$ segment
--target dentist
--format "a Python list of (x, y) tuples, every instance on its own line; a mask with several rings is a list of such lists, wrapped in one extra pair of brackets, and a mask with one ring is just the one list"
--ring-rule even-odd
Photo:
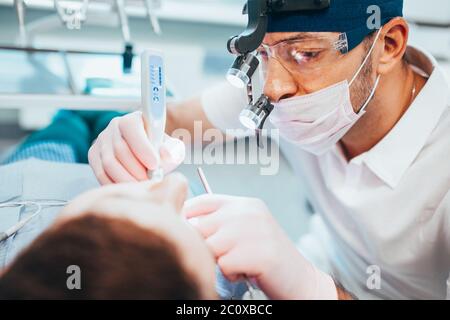
[[(268, 31), (258, 52), (264, 69), (264, 93), (275, 106), (269, 119), (272, 126), (279, 129), (296, 171), (308, 187), (310, 200), (317, 213), (309, 235), (301, 241), (300, 252), (277, 224), (262, 200), (220, 195), (204, 195), (187, 201), (183, 213), (189, 218), (199, 218), (197, 227), (207, 243), (224, 275), (231, 281), (238, 281), (243, 274), (253, 279), (271, 299), (444, 299), (450, 268), (450, 91), (444, 75), (434, 58), (422, 50), (408, 46), (409, 27), (403, 16), (403, 0), (332, 0), (328, 10), (311, 13), (272, 14), (269, 18)], [(157, 157), (145, 132), (143, 120), (138, 112), (113, 120), (92, 147), (89, 154), (90, 163), (98, 179), (105, 184), (146, 179), (146, 170), (154, 168)], [(168, 116), (168, 135), (176, 128), (193, 129), (193, 121), (203, 121), (203, 128), (233, 129), (239, 127), (239, 114), (246, 102), (244, 93), (224, 84), (206, 91), (201, 98), (171, 106)], [(183, 143), (168, 136), (160, 155), (168, 171), (176, 167), (183, 159)], [(379, 8), (381, 25), (375, 30), (368, 27), (368, 8), (374, 5)]]

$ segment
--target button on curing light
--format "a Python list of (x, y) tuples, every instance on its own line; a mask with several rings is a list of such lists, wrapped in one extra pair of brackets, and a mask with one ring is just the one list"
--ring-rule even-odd
[(238, 56), (231, 67), (228, 71), (227, 76), (227, 80), (234, 86), (238, 88), (245, 88), (250, 82), (252, 77), (257, 69), (259, 65), (259, 61), (257, 57), (251, 53), (246, 54)]
[(242, 125), (249, 129), (254, 130), (262, 129), (265, 122), (274, 108), (270, 101), (268, 97), (263, 95), (253, 104), (249, 104), (240, 114), (239, 118)]

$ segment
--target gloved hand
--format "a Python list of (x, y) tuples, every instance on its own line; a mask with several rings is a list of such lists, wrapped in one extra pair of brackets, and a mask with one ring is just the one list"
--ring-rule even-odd
[(337, 299), (337, 290), (332, 278), (319, 270), (303, 257), (275, 220), (264, 203), (258, 199), (245, 198), (221, 195), (203, 195), (186, 201), (183, 212), (187, 219), (195, 218), (193, 224), (205, 239), (208, 246), (214, 255), (223, 274), (231, 281), (236, 281), (245, 276), (254, 280), (270, 299), (303, 299), (307, 300), (320, 299)]
[(141, 112), (135, 112), (121, 117), (114, 118), (105, 130), (101, 133), (96, 141), (90, 149), (88, 156), (89, 162), (97, 178), (101, 184), (105, 184), (142, 181), (147, 180), (147, 170), (154, 170), (159, 166), (158, 161), (161, 161), (161, 164), (166, 174), (173, 170), (183, 162), (185, 155), (185, 146), (183, 142), (179, 140), (166, 135), (160, 150), (160, 157), (152, 144), (151, 133), (149, 138), (145, 128), (144, 119)]

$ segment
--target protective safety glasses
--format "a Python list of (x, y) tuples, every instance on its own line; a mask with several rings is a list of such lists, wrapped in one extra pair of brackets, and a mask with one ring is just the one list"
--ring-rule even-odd
[(292, 73), (306, 73), (320, 70), (331, 66), (344, 56), (348, 51), (348, 41), (345, 33), (323, 33), (316, 36), (304, 38), (300, 34), (299, 37), (283, 41), (271, 46), (262, 44), (257, 51), (258, 56), (262, 62), (263, 70), (266, 70), (270, 59), (275, 59), (288, 71)]

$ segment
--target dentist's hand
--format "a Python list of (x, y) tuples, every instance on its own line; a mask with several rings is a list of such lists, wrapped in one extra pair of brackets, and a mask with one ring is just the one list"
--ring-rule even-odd
[(185, 146), (183, 142), (179, 140), (166, 135), (158, 157), (158, 153), (152, 144), (151, 135), (148, 137), (143, 117), (141, 112), (135, 112), (122, 117), (114, 118), (107, 127), (100, 135), (89, 151), (89, 162), (97, 178), (102, 185), (106, 184), (142, 181), (147, 180), (147, 170), (155, 170), (158, 166), (158, 160), (159, 158), (165, 173), (168, 173), (173, 170), (183, 162), (185, 155)]
[(244, 198), (220, 195), (204, 195), (186, 201), (183, 212), (187, 219), (197, 218), (194, 225), (203, 236), (208, 246), (213, 253), (222, 272), (231, 281), (237, 281), (244, 275), (255, 280), (268, 297), (272, 299), (337, 299), (336, 287), (331, 277), (318, 270), (302, 256), (275, 220), (264, 203), (257, 199)]

